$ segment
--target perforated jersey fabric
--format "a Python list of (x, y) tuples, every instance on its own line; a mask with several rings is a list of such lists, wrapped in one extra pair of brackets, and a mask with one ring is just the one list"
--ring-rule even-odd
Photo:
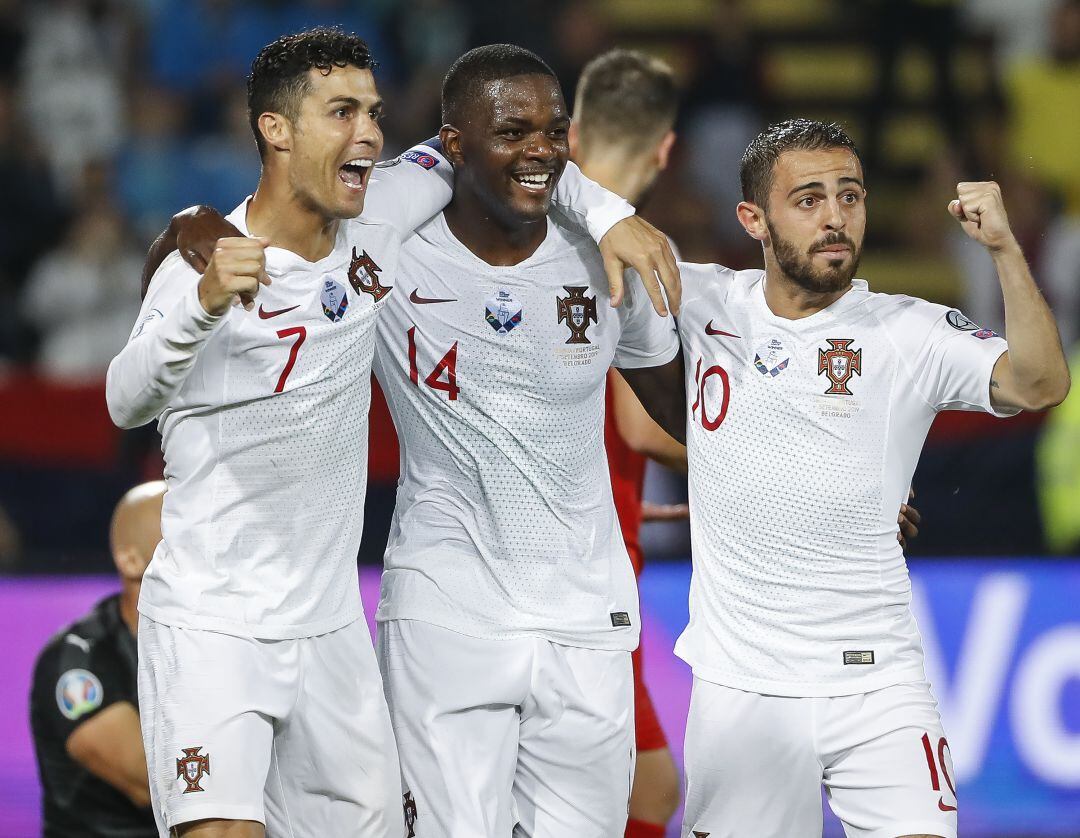
[(990, 375), (1007, 344), (948, 308), (915, 298), (871, 293), (861, 280), (828, 308), (797, 321), (776, 317), (765, 304), (763, 271), (734, 272), (716, 265), (681, 265), (685, 295), (678, 327), (685, 357), (693, 566), (689, 624), (675, 648), (703, 680), (762, 694), (811, 697), (851, 694), (924, 679), (921, 640), (910, 610), (910, 582), (897, 534), (898, 507), (904, 502), (928, 430), (938, 410), (981, 410), (1003, 416), (990, 405)]
[(627, 650), (636, 647), (639, 622), (634, 576), (614, 511), (603, 441), (605, 378), (609, 366), (641, 367), (666, 363), (678, 353), (672, 319), (656, 316), (643, 289), (631, 284), (630, 299), (617, 310), (610, 307), (602, 261), (593, 242), (549, 216), (545, 240), (529, 258), (509, 268), (490, 266), (457, 241), (441, 214), (418, 230), (403, 246), (399, 272), (400, 289), (380, 318), (374, 367), (393, 415), (401, 447), (401, 475), (387, 552), (378, 620), (417, 619), (477, 637), (501, 639), (533, 635), (566, 645)]

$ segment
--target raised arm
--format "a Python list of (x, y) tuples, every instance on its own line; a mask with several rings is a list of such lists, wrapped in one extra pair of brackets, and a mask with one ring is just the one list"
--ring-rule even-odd
[(991, 404), (998, 409), (1044, 410), (1062, 402), (1070, 389), (1070, 375), (1054, 317), (1035, 283), (1021, 249), (1011, 230), (998, 184), (991, 182), (963, 183), (957, 185), (958, 199), (949, 203), (949, 211), (959, 222), (967, 235), (987, 248), (995, 264), (1004, 299), (1008, 349), (995, 364), (991, 379)]
[(442, 145), (438, 136), (415, 145), (395, 158), (376, 164), (370, 177), (364, 204), (363, 217), (387, 222), (405, 236), (439, 213), (449, 202), (453, 193), (454, 174), (452, 164), (442, 155)]

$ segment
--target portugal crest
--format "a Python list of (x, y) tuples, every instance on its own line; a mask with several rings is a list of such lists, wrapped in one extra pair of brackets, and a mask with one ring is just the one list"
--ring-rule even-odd
[(392, 290), (392, 286), (385, 286), (381, 285), (378, 275), (382, 270), (364, 250), (358, 256), (354, 247), (352, 253), (352, 258), (348, 274), (349, 282), (355, 291), (370, 294), (377, 303)]
[(183, 748), (184, 757), (176, 759), (177, 767), (177, 778), (183, 778), (187, 786), (183, 793), (200, 792), (205, 790), (200, 785), (201, 777), (210, 775), (210, 760), (209, 755), (198, 755), (203, 746), (189, 748)]
[(847, 384), (855, 374), (861, 375), (861, 349), (855, 351), (849, 348), (854, 339), (827, 339), (830, 349), (819, 349), (818, 362), (818, 374), (826, 374), (831, 384), (824, 394), (831, 395), (853, 395)]
[(588, 287), (580, 286), (563, 286), (568, 293), (566, 298), (557, 297), (557, 306), (558, 322), (566, 322), (571, 334), (565, 344), (590, 344), (591, 342), (586, 335), (587, 328), (592, 323), (598, 322), (596, 302), (596, 296), (589, 298), (584, 295)]

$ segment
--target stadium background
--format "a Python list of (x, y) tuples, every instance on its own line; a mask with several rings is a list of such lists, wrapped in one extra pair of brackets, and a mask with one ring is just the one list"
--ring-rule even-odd
[[(737, 155), (768, 120), (795, 115), (841, 120), (860, 144), (869, 173), (871, 230), (861, 272), (875, 290), (908, 292), (960, 307), (983, 326), (1002, 327), (999, 291), (988, 262), (963, 237), (943, 209), (956, 180), (993, 178), (1002, 183), (1011, 218), (1080, 369), (1080, 3), (1068, 0), (608, 0), (589, 2), (462, 0), (280, 0), (0, 0), (0, 535), (0, 636), (5, 644), (0, 718), (0, 836), (37, 835), (38, 784), (29, 743), (26, 701), (33, 656), (51, 633), (113, 587), (105, 530), (112, 505), (130, 484), (161, 475), (154, 428), (120, 434), (109, 423), (102, 392), (103, 370), (125, 340), (138, 309), (138, 276), (146, 245), (176, 209), (199, 201), (231, 210), (257, 182), (258, 163), (244, 113), (243, 76), (258, 48), (278, 35), (319, 23), (335, 23), (366, 36), (380, 64), (376, 76), (388, 104), (386, 157), (436, 130), (440, 79), (454, 57), (473, 45), (508, 40), (534, 49), (554, 66), (570, 99), (579, 71), (590, 58), (614, 44), (642, 48), (672, 63), (683, 91), (675, 157), (644, 211), (678, 242), (685, 259), (754, 267), (761, 257), (735, 223)], [(964, 835), (1080, 835), (1080, 560), (1080, 479), (1080, 392), (1051, 414), (1002, 422), (965, 413), (942, 416), (932, 430), (915, 482), (924, 531), (910, 550), (916, 607), (956, 764)], [(685, 617), (688, 542), (683, 524), (656, 524), (644, 532), (649, 567), (643, 581), (647, 672), (677, 754), (689, 675), (669, 651)], [(377, 397), (373, 415), (372, 476), (364, 546), (365, 598), (374, 594), (397, 468), (396, 444), (384, 406)], [(646, 491), (651, 500), (678, 498), (678, 482), (654, 471)]]

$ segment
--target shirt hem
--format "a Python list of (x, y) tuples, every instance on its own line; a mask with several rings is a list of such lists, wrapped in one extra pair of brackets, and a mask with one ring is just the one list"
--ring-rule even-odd
[(926, 677), (922, 666), (906, 667), (879, 674), (872, 677), (864, 677), (842, 682), (789, 682), (741, 677), (716, 669), (695, 664), (676, 651), (677, 655), (690, 665), (695, 678), (722, 686), (762, 695), (811, 698), (837, 697), (867, 693), (906, 683), (926, 683)]
[(221, 618), (187, 613), (177, 614), (170, 608), (160, 608), (140, 602), (138, 608), (140, 614), (157, 623), (183, 629), (217, 632), (234, 636), (266, 640), (288, 640), (323, 635), (341, 629), (364, 616), (361, 608), (329, 619), (308, 623), (277, 625), (254, 625)]
[(541, 629), (497, 629), (485, 631), (474, 627), (465, 627), (452, 620), (433, 618), (429, 615), (413, 616), (406, 613), (397, 613), (389, 614), (376, 612), (376, 623), (382, 623), (403, 620), (411, 620), (432, 625), (470, 637), (483, 640), (512, 640), (528, 638), (539, 638), (559, 645), (603, 651), (621, 651), (632, 652), (637, 648), (639, 640), (638, 630), (634, 629), (631, 633), (614, 629), (604, 634), (611, 635), (611, 641), (601, 642), (597, 639), (605, 635), (592, 635), (586, 638), (579, 634), (572, 634)]

